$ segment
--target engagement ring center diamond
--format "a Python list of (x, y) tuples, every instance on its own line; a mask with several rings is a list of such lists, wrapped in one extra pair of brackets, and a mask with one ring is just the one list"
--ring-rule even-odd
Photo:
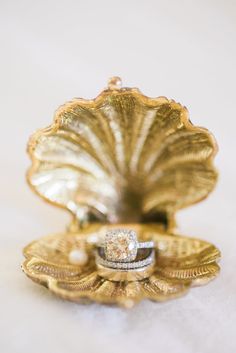
[(136, 234), (133, 230), (121, 229), (116, 229), (107, 233), (105, 237), (105, 244), (104, 249), (105, 255), (107, 260), (117, 262), (129, 262), (135, 260), (137, 255), (138, 243)]

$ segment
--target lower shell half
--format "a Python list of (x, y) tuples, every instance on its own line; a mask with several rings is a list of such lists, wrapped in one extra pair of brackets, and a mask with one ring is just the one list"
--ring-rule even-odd
[[(138, 224), (113, 226), (109, 225), (94, 224), (77, 232), (51, 235), (32, 242), (24, 250), (25, 260), (22, 267), (26, 275), (36, 282), (46, 286), (56, 295), (68, 300), (84, 303), (92, 301), (107, 304), (115, 304), (126, 307), (131, 307), (143, 299), (148, 299), (154, 301), (162, 301), (181, 296), (187, 292), (191, 286), (204, 284), (216, 277), (219, 272), (219, 267), (217, 263), (220, 257), (220, 252), (214, 245), (201, 240), (164, 232), (158, 225), (144, 225)], [(97, 239), (112, 228), (133, 228), (137, 233), (140, 241), (154, 241), (156, 254), (154, 266), (148, 277), (131, 281), (125, 279), (118, 281), (111, 280), (102, 275), (95, 262), (94, 250)], [(69, 256), (72, 250), (81, 248), (88, 253), (88, 262), (83, 266), (71, 264), (69, 260)]]

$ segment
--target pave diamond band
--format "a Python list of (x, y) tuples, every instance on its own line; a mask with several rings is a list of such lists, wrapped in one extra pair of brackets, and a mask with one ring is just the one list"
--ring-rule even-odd
[(96, 254), (96, 263), (103, 266), (114, 269), (125, 270), (125, 271), (143, 268), (153, 263), (155, 258), (155, 253), (154, 249), (150, 249), (148, 256), (141, 260), (137, 260), (132, 262), (116, 262), (107, 260), (104, 258), (102, 256), (99, 249), (97, 249)]
[(151, 264), (135, 269), (121, 269), (111, 268), (104, 266), (101, 264), (97, 263), (97, 268), (98, 274), (102, 277), (112, 281), (137, 281), (142, 280), (148, 277), (153, 273), (155, 264), (153, 261)]
[(149, 241), (145, 242), (140, 242), (138, 243), (138, 247), (139, 249), (144, 248), (153, 248), (154, 246), (154, 242), (152, 241)]

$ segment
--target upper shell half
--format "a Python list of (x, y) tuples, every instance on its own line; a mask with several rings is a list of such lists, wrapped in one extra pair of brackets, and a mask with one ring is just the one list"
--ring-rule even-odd
[(212, 161), (217, 149), (216, 143), (212, 135), (205, 129), (193, 126), (188, 117), (187, 109), (174, 101), (161, 97), (153, 99), (142, 95), (138, 89), (123, 88), (118, 90), (105, 90), (94, 100), (75, 99), (59, 108), (51, 126), (34, 134), (31, 138), (28, 147), (32, 160), (32, 166), (28, 173), (28, 181), (35, 191), (45, 199), (72, 212), (78, 219), (93, 218), (113, 223), (123, 222), (170, 221), (177, 210), (197, 202), (206, 197), (214, 187), (217, 177)]

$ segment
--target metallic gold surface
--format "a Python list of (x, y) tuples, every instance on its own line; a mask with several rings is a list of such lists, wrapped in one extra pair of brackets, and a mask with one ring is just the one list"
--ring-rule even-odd
[(48, 128), (38, 131), (31, 137), (28, 147), (32, 162), (27, 178), (32, 189), (47, 201), (71, 211), (79, 222), (89, 222), (93, 220), (111, 223), (141, 222), (152, 221), (173, 224), (175, 211), (204, 199), (214, 187), (217, 179), (217, 172), (212, 164), (212, 160), (217, 150), (216, 143), (212, 135), (205, 129), (193, 126), (189, 120), (187, 109), (179, 104), (163, 97), (149, 98), (141, 94), (138, 89), (123, 88), (105, 90), (94, 100), (75, 99), (59, 108), (55, 115), (53, 124)]
[[(23, 265), (24, 272), (33, 280), (46, 286), (56, 294), (63, 298), (74, 301), (82, 302), (86, 299), (109, 304), (115, 304), (131, 306), (142, 299), (146, 298), (156, 301), (161, 301), (180, 296), (188, 291), (190, 286), (204, 284), (215, 277), (220, 269), (216, 263), (220, 256), (219, 252), (213, 245), (201, 240), (184, 237), (163, 231), (156, 225), (144, 225), (138, 224), (126, 225), (138, 232), (140, 241), (154, 240), (158, 256), (156, 258), (155, 265), (149, 277), (144, 279), (131, 281), (124, 280), (120, 281), (111, 281), (101, 276), (94, 262), (93, 249), (89, 239), (99, 233), (105, 232), (113, 226), (110, 225), (93, 224), (87, 227), (85, 231), (48, 236), (32, 243), (23, 250), (26, 260)], [(86, 248), (90, 259), (87, 265), (83, 267), (70, 264), (68, 259), (70, 251), (75, 248)]]
[[(192, 285), (205, 283), (216, 276), (219, 270), (216, 260), (220, 257), (219, 251), (212, 245), (201, 240), (184, 237), (174, 234), (175, 212), (207, 197), (214, 187), (217, 179), (217, 173), (213, 165), (213, 159), (217, 150), (217, 145), (212, 135), (205, 129), (193, 126), (189, 119), (187, 109), (178, 103), (163, 97), (155, 98), (148, 98), (135, 88), (121, 88), (121, 81), (117, 76), (109, 80), (108, 88), (93, 100), (75, 99), (59, 108), (56, 113), (52, 125), (33, 134), (27, 146), (33, 164), (27, 174), (28, 182), (32, 189), (46, 201), (70, 211), (73, 215), (71, 224), (66, 233), (46, 237), (32, 243), (25, 248), (24, 253), (26, 260), (23, 265), (23, 270), (31, 279), (46, 286), (57, 295), (73, 301), (83, 301), (92, 300), (104, 303), (120, 304), (129, 307), (144, 298), (160, 301), (182, 295)], [(88, 239), (114, 227), (132, 229), (138, 232), (139, 241), (155, 240), (156, 256), (154, 268), (142, 276), (133, 276), (129, 273), (115, 273), (112, 281), (109, 273), (102, 273), (95, 263), (94, 246)], [(87, 250), (89, 262), (84, 266), (73, 265), (69, 261), (70, 250), (80, 247)]]

